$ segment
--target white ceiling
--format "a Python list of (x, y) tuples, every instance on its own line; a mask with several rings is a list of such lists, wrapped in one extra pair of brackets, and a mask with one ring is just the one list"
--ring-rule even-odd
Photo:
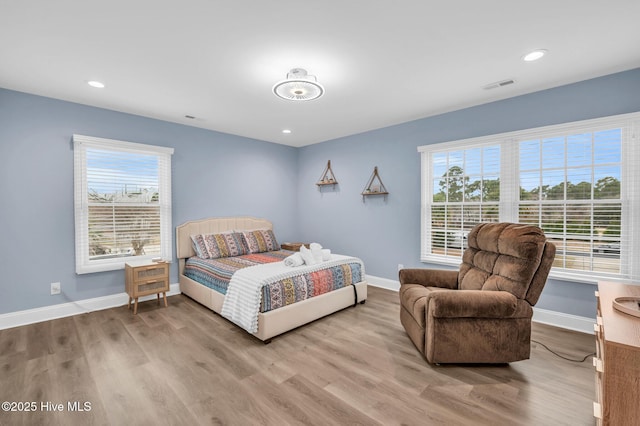
[[(423, 0), (174, 0), (0, 0), (0, 87), (293, 146), (302, 146), (633, 68), (640, 67), (640, 0), (538, 0), (534, 1), (488, 0), (431, 1)], [(313, 102), (295, 102), (278, 99), (271, 89), (293, 67), (306, 68), (326, 88), (325, 96)], [(524, 63), (520, 57), (537, 47), (550, 51), (538, 62)], [(482, 89), (486, 84), (513, 78), (516, 84), (491, 90)], [(85, 82), (99, 79), (107, 85), (103, 90), (89, 87)]]

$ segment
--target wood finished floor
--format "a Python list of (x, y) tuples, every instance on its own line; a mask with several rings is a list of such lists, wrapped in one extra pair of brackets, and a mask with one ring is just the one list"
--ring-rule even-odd
[[(585, 363), (573, 363), (560, 359), (533, 342), (531, 359), (507, 365), (481, 366), (430, 366), (415, 349), (399, 323), (399, 306), (396, 292), (370, 287), (367, 304), (350, 308), (276, 338), (267, 345), (183, 295), (170, 297), (168, 309), (157, 305), (155, 301), (141, 303), (137, 317), (122, 307), (0, 331), (0, 401), (37, 402), (37, 412), (0, 412), (1, 425), (181, 425), (524, 425), (593, 425), (594, 376), (590, 357)], [(596, 349), (593, 336), (533, 323), (533, 338), (569, 357), (580, 358)], [(68, 412), (68, 402), (91, 403), (90, 411)], [(64, 404), (64, 412), (42, 411), (40, 403)]]

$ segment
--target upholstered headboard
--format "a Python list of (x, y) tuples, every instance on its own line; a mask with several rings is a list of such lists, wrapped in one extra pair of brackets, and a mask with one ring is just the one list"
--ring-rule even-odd
[(243, 230), (272, 229), (272, 223), (265, 219), (250, 217), (228, 217), (224, 218), (210, 218), (194, 221), (190, 221), (176, 227), (176, 243), (177, 259), (184, 259), (195, 255), (192, 244), (191, 235), (211, 233), (217, 233), (234, 230)]

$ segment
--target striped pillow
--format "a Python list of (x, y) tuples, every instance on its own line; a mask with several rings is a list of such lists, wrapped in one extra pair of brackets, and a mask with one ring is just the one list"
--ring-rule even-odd
[(198, 257), (206, 259), (213, 259), (225, 257), (240, 256), (248, 253), (242, 234), (238, 232), (224, 232), (226, 233), (208, 234), (201, 234), (191, 236), (193, 243), (194, 249)]
[(261, 230), (247, 231), (243, 231), (244, 239), (249, 253), (257, 253), (276, 250), (279, 250), (279, 246), (272, 230), (268, 229), (259, 229)]

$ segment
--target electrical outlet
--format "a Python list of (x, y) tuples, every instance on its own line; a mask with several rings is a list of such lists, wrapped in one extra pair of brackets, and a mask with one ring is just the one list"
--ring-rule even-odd
[(401, 271), (399, 270), (404, 269), (404, 265), (402, 264), (398, 264), (398, 271)]
[(51, 295), (61, 294), (61, 283), (59, 282), (53, 282), (55, 283), (51, 283)]

